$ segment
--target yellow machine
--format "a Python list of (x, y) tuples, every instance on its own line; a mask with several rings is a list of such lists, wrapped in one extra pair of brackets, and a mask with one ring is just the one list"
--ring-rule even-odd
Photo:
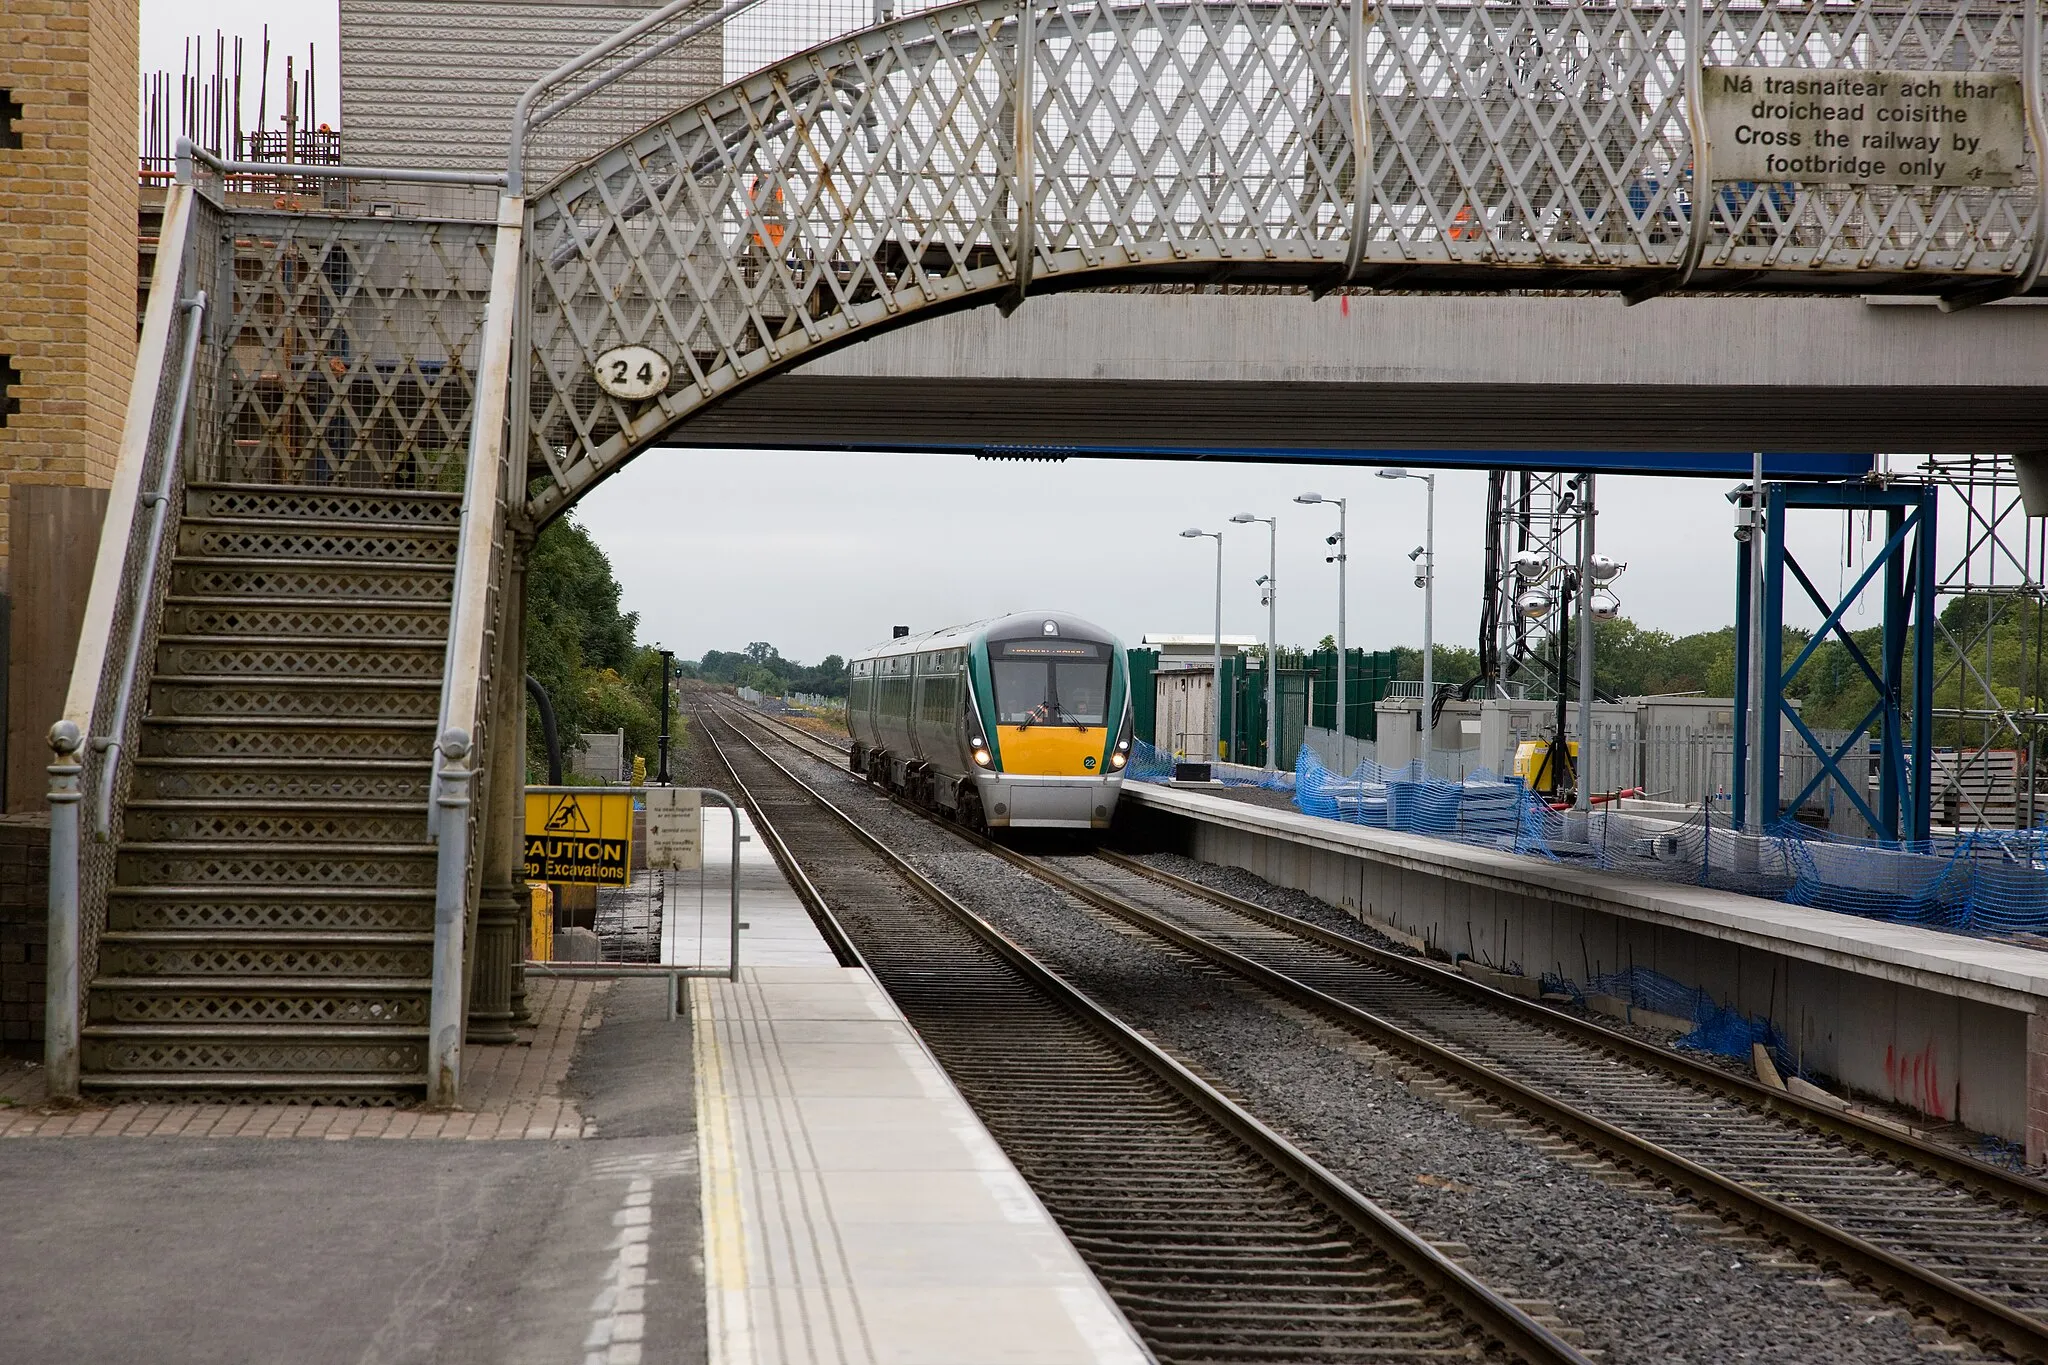
[[(1553, 741), (1546, 740), (1524, 740), (1517, 745), (1512, 775), (1521, 780), (1532, 791), (1546, 795), (1555, 795), (1557, 788), (1557, 775), (1550, 761)], [(1572, 770), (1577, 771), (1579, 748), (1578, 742), (1573, 740), (1566, 745)]]

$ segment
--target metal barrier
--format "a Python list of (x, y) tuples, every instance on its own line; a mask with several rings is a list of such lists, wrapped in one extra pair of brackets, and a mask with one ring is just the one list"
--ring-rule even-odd
[[(697, 788), (701, 796), (714, 798), (730, 811), (732, 824), (729, 894), (729, 961), (724, 969), (669, 963), (637, 963), (615, 962), (580, 963), (527, 961), (523, 965), (528, 974), (575, 979), (625, 979), (662, 976), (669, 979), (668, 1018), (677, 1018), (681, 980), (693, 978), (723, 978), (737, 982), (740, 966), (740, 941), (743, 924), (740, 917), (741, 847), (746, 838), (741, 829), (740, 808), (730, 795), (713, 788)], [(650, 788), (623, 786), (595, 787), (555, 786), (527, 786), (525, 792), (538, 795), (583, 795), (624, 794), (643, 795)]]

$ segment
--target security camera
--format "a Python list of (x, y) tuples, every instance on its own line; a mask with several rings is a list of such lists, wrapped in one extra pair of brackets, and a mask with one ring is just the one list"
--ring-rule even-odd
[(1418, 546), (1408, 554), (1407, 558), (1411, 561), (1417, 561), (1425, 552), (1425, 547)]
[(1746, 481), (1737, 485), (1726, 492), (1725, 497), (1733, 505), (1740, 505), (1749, 499), (1753, 486)]
[(1333, 546), (1339, 543), (1340, 537), (1336, 534), (1332, 534), (1326, 537), (1326, 543)]

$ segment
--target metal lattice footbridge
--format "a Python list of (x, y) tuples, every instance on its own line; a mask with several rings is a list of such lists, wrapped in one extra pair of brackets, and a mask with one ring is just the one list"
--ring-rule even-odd
[[(674, 94), (677, 54), (752, 3), (668, 5), (545, 80), (521, 102), (506, 176), (411, 175), (497, 202), (497, 212), (382, 219), (237, 206), (221, 185), (251, 168), (195, 163), (170, 194), (124, 441), (66, 714), (53, 731), (53, 962), (49, 1028), (53, 1087), (454, 1100), (462, 1042), (504, 1037), (518, 1015), (523, 559), (536, 527), (719, 400), (833, 347), (965, 308), (1073, 289), (1547, 291), (1922, 294), (1960, 307), (2036, 291), (2048, 243), (2038, 208), (2044, 58), (2036, 0), (1911, 3), (964, 3), (928, 9), (822, 44), (699, 99)], [(2006, 185), (1864, 185), (1730, 179), (1704, 136), (1703, 83), (1719, 67), (2003, 74), (2023, 90), (2026, 160)], [(605, 384), (599, 362), (629, 350), (657, 377), (642, 388)]]

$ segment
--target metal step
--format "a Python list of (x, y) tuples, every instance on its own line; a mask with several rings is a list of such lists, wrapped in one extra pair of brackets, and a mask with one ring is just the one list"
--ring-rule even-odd
[(168, 635), (160, 636), (156, 669), (163, 674), (227, 677), (247, 675), (325, 677), (381, 677), (440, 683), (445, 659), (445, 640), (433, 638), (380, 642), (375, 649), (365, 650), (357, 640), (203, 635)]
[(263, 484), (193, 484), (187, 486), (185, 518), (287, 519), (312, 521), (325, 524), (342, 523), (421, 526), (452, 529), (460, 524), (461, 494), (425, 490), (353, 489), (322, 489)]
[(150, 675), (148, 699), (80, 1049), (85, 1089), (109, 1095), (376, 1103), (407, 1102), (423, 1091), (434, 938), (437, 849), (426, 841), (427, 805), (461, 507), (457, 494), (195, 484), (189, 488)]
[(99, 963), (101, 977), (202, 977), (214, 979), (246, 977), (361, 978), (409, 981), (423, 989), (431, 976), (432, 933), (296, 932), (226, 934), (215, 930), (185, 931), (112, 930), (102, 935)]
[(134, 766), (128, 809), (149, 801), (271, 802), (282, 808), (293, 803), (392, 803), (425, 809), (431, 786), (431, 763), (418, 761), (334, 759), (140, 758)]
[(81, 1077), (81, 1089), (114, 1101), (158, 1100), (181, 1103), (260, 1104), (313, 1104), (354, 1107), (388, 1107), (416, 1102), (425, 1088), (424, 1069), (413, 1075), (367, 1075), (307, 1072), (241, 1072), (223, 1076), (208, 1071), (188, 1074), (142, 1072), (130, 1074), (88, 1072)]
[(367, 646), (385, 641), (445, 641), (450, 617), (445, 605), (362, 602), (343, 599), (252, 599), (169, 596), (161, 629), (172, 635), (354, 638)]
[(359, 802), (251, 800), (135, 800), (126, 803), (125, 838), (156, 843), (263, 841), (399, 844), (424, 842), (427, 837), (427, 812), (423, 802)]
[(385, 1085), (403, 1085), (425, 1074), (426, 1027), (203, 1024), (97, 1024), (81, 1029), (81, 1063), (97, 1079), (110, 1074), (209, 1075), (218, 1083), (233, 1081), (235, 1073), (322, 1073), (377, 1080)]
[(348, 559), (429, 566), (454, 564), (458, 539), (454, 528), (384, 525), (373, 523), (320, 523), (315, 521), (189, 518), (180, 524), (175, 557), (247, 557), (334, 560)]
[(431, 763), (435, 721), (431, 718), (421, 721), (381, 721), (348, 719), (151, 717), (142, 722), (140, 756), (178, 758), (234, 757), (275, 759), (406, 760)]
[(101, 977), (92, 983), (89, 1024), (272, 1024), (419, 1027), (429, 1022), (430, 990), (428, 983), (402, 979), (316, 980), (292, 976), (250, 974), (227, 980), (207, 976)]
[(242, 842), (216, 845), (122, 841), (116, 853), (116, 884), (125, 886), (210, 885), (240, 889), (297, 886), (381, 888), (433, 887), (435, 871), (434, 846), (413, 844), (388, 846)]
[(377, 562), (354, 559), (328, 560), (207, 556), (180, 556), (174, 563), (169, 592), (180, 595), (207, 597), (250, 596), (446, 603), (452, 595), (453, 566)]
[(279, 677), (243, 676), (220, 678), (160, 675), (150, 682), (150, 719), (211, 718), (240, 722), (260, 718), (307, 718), (388, 721), (432, 721), (438, 716), (440, 681), (378, 678), (344, 679), (290, 676)]
[(432, 934), (434, 922), (434, 889), (430, 887), (231, 886), (166, 884), (150, 886), (115, 886), (109, 902), (109, 928), (119, 930), (152, 931), (209, 931), (225, 935), (278, 931), (317, 932), (404, 932)]

